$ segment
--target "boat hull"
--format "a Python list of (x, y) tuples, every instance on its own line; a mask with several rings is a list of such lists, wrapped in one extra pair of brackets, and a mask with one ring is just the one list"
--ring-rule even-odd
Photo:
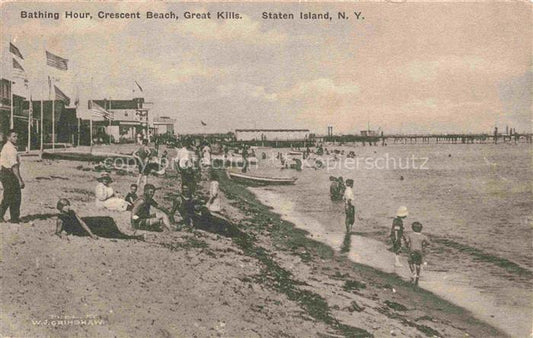
[(61, 160), (79, 161), (92, 162), (100, 162), (105, 161), (110, 159), (114, 160), (119, 158), (122, 159), (122, 163), (131, 163), (135, 164), (137, 162), (133, 156), (129, 155), (110, 153), (98, 153), (76, 152), (50, 152), (44, 151), (42, 155), (42, 159)]
[(278, 178), (268, 177), (254, 176), (241, 173), (229, 172), (228, 170), (228, 175), (231, 179), (244, 184), (254, 186), (277, 185), (291, 185), (295, 183), (297, 179), (293, 177), (291, 178)]

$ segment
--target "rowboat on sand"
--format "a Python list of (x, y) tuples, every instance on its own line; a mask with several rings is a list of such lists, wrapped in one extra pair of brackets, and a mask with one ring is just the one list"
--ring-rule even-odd
[(230, 178), (239, 182), (249, 185), (257, 185), (261, 186), (266, 185), (290, 185), (295, 183), (297, 179), (296, 177), (271, 177), (251, 175), (246, 173), (242, 173), (228, 170), (227, 173)]
[(44, 151), (42, 154), (42, 159), (59, 160), (83, 161), (90, 162), (100, 162), (108, 160), (112, 160), (121, 159), (122, 163), (131, 163), (135, 164), (136, 162), (135, 158), (131, 155), (127, 154), (112, 153), (96, 152), (67, 151)]

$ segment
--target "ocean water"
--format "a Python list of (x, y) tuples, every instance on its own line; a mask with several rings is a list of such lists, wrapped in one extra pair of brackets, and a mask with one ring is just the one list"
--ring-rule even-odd
[[(298, 177), (297, 185), (264, 188), (278, 193), (294, 202), (295, 211), (303, 213), (316, 219), (333, 231), (344, 231), (344, 217), (342, 203), (331, 202), (329, 195), (329, 176), (340, 176), (353, 179), (357, 211), (362, 221), (356, 221), (354, 232), (366, 232), (389, 229), (397, 208), (403, 205), (407, 206), (410, 214), (405, 223), (408, 230), (412, 222), (419, 221), (424, 225), (424, 232), (468, 248), (478, 249), (484, 253), (511, 261), (533, 272), (533, 193), (532, 148), (530, 144), (509, 145), (505, 144), (433, 145), (402, 145), (363, 147), (330, 146), (329, 150), (335, 149), (356, 152), (356, 160), (346, 160), (344, 156), (338, 156), (339, 160), (325, 163), (330, 167), (319, 169), (305, 168), (301, 171), (272, 169), (272, 160), (262, 161), (253, 172), (269, 175)], [(279, 150), (257, 150), (272, 155)]]
[[(368, 242), (379, 252), (370, 255), (381, 256), (387, 250), (390, 227), (398, 206), (406, 205), (410, 213), (404, 224), (409, 232), (411, 222), (418, 221), (424, 225), (424, 231), (433, 241), (424, 259), (429, 263), (423, 270), (421, 285), (449, 300), (468, 309), (480, 318), (498, 327), (511, 336), (528, 336), (531, 332), (533, 276), (533, 193), (532, 149), (530, 144), (419, 145), (370, 146), (328, 146), (329, 150), (355, 151), (358, 160), (348, 160), (342, 155), (334, 162), (331, 155), (322, 157), (325, 167), (320, 169), (305, 168), (301, 171), (280, 169), (280, 162), (274, 158), (279, 149), (257, 149), (258, 159), (263, 151), (269, 157), (252, 170), (254, 174), (299, 178), (294, 186), (271, 186), (253, 189), (260, 199), (269, 200), (276, 211), (295, 220), (307, 219), (306, 224), (321, 224), (307, 228), (312, 234), (315, 228), (323, 240), (342, 252), (346, 243), (343, 206), (342, 202), (332, 202), (329, 196), (330, 176), (340, 176), (354, 180), (355, 204), (358, 216), (353, 231), (360, 236), (349, 242), (348, 257), (357, 256), (357, 243)], [(405, 278), (409, 268), (394, 269), (392, 258), (389, 265), (381, 261), (376, 267), (385, 271), (394, 272)], [(366, 261), (371, 265), (372, 257), (366, 257)]]

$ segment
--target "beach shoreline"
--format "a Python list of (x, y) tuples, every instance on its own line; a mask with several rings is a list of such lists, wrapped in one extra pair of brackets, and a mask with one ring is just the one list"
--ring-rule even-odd
[[(96, 241), (74, 236), (63, 239), (53, 235), (55, 227), (55, 202), (59, 196), (68, 198), (83, 217), (109, 216), (114, 220), (119, 231), (130, 236), (129, 215), (94, 209), (94, 184), (98, 173), (85, 163), (62, 161), (44, 161), (26, 158), (22, 167), (27, 186), (23, 193), (22, 224), (2, 224), (0, 231), (2, 242), (0, 267), (2, 278), (0, 333), (9, 336), (113, 336), (151, 335), (155, 337), (200, 336), (370, 336), (504, 336), (502, 332), (472, 317), (469, 312), (423, 290), (419, 291), (395, 276), (353, 263), (321, 243), (307, 238), (307, 233), (280, 218), (271, 208), (262, 204), (244, 187), (219, 174), (225, 209), (223, 213), (234, 232), (232, 236), (200, 230), (150, 234), (147, 240), (103, 238)], [(166, 178), (150, 178), (159, 188), (155, 198), (167, 207), (180, 182), (171, 172)], [(137, 179), (134, 174), (114, 173), (116, 190), (123, 192)], [(85, 325), (62, 324), (67, 319), (85, 320)], [(206, 182), (202, 182), (201, 195), (206, 193)]]
[[(316, 220), (294, 210), (294, 203), (280, 193), (263, 188), (249, 188), (263, 204), (269, 206), (285, 220), (292, 223), (298, 228), (309, 232), (309, 239), (321, 241), (353, 262), (366, 265), (384, 272), (393, 274), (405, 281), (410, 281), (410, 275), (406, 257), (401, 258), (403, 267), (394, 267), (394, 256), (387, 245), (380, 240), (382, 236), (369, 236), (362, 232), (346, 236), (341, 230), (332, 232)], [(490, 290), (473, 287), (467, 277), (456, 272), (443, 270), (427, 271), (423, 270), (419, 287), (428, 291), (469, 311), (477, 318), (515, 337), (528, 335), (532, 327), (528, 323), (530, 316), (531, 308), (512, 307), (500, 304), (495, 296), (491, 296)], [(360, 219), (356, 228), (365, 228)], [(519, 296), (528, 297), (527, 291)]]

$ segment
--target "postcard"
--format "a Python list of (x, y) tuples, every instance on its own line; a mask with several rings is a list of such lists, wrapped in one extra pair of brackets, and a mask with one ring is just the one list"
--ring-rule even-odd
[(530, 2), (150, 2), (76, 2), (3, 1), (1, 13), (0, 196), (1, 336), (306, 337), (463, 337), (530, 336), (532, 332), (532, 177), (532, 14)]

